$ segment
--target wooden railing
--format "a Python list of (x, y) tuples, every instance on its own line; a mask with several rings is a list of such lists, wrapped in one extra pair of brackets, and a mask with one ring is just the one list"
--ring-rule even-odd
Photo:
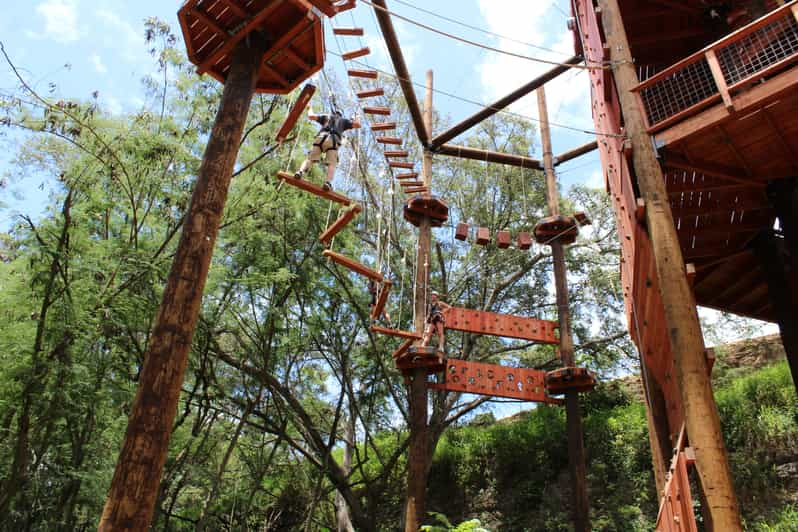
[(637, 96), (650, 132), (658, 131), (691, 115), (712, 104), (720, 101), (731, 111), (734, 106), (734, 93), (798, 60), (798, 0), (792, 1), (640, 83), (634, 90)]

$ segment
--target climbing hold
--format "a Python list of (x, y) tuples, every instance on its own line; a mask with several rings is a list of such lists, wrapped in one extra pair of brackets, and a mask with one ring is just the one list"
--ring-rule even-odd
[(463, 241), (467, 240), (469, 232), (469, 224), (461, 222), (457, 224), (455, 232), (455, 238), (458, 240)]

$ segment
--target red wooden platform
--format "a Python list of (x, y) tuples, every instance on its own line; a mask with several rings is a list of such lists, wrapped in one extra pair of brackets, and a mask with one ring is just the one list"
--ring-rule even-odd
[(546, 372), (532, 369), (518, 368), (454, 359), (445, 359), (446, 367), (442, 382), (428, 383), (430, 388), (435, 389), (500, 397), (555, 404), (561, 404), (560, 400), (550, 397), (546, 394), (545, 381)]
[(480, 334), (522, 339), (551, 344), (559, 344), (559, 339), (555, 331), (558, 327), (556, 322), (552, 321), (469, 309), (456, 307), (452, 307), (444, 313), (446, 321), (446, 328), (449, 329)]

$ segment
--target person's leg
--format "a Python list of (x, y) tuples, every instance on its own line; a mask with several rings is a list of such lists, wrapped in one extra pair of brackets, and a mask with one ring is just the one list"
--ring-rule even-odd
[(435, 325), (437, 330), (439, 342), (438, 343), (438, 348), (441, 352), (445, 350), (444, 323), (442, 321), (437, 321)]
[(325, 154), (327, 166), (327, 172), (326, 181), (324, 187), (327, 191), (332, 189), (332, 183), (337, 166), (338, 161), (337, 150), (332, 146), (334, 146), (331, 135), (325, 143), (323, 147), (326, 151)]
[(431, 337), (433, 333), (434, 325), (430, 323), (430, 324), (427, 325), (422, 338), (421, 347), (426, 347), (429, 343), (431, 339)]
[(313, 162), (319, 162), (321, 157), (321, 151), (320, 147), (316, 144), (316, 140), (314, 140), (314, 144), (308, 154), (307, 158), (304, 160), (299, 169), (293, 176), (297, 178), (301, 178), (308, 170)]

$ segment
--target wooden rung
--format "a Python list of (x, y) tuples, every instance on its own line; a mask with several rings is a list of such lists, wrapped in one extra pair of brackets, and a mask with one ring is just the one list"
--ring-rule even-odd
[(418, 187), (414, 188), (405, 188), (404, 191), (407, 194), (423, 193), (428, 191), (429, 190), (425, 187)]
[(363, 111), (365, 114), (382, 115), (386, 115), (386, 116), (391, 114), (390, 108), (386, 107), (375, 107), (363, 107)]
[(378, 143), (396, 145), (401, 145), (402, 143), (402, 139), (398, 137), (376, 137), (375, 139)]
[(376, 305), (373, 306), (371, 313), (371, 319), (374, 320), (379, 318), (382, 314), (385, 306), (387, 302), (388, 295), (390, 291), (392, 284), (390, 280), (385, 280), (382, 284), (380, 290), (378, 299)]
[(343, 229), (356, 215), (360, 213), (362, 209), (359, 204), (354, 204), (351, 208), (347, 209), (343, 214), (324, 231), (319, 237), (320, 242), (327, 244), (331, 241), (333, 237)]
[(344, 53), (340, 56), (345, 60), (349, 60), (361, 57), (370, 54), (370, 50), (367, 46), (363, 48), (359, 49)]
[(316, 88), (314, 85), (308, 83), (303, 88), (292, 108), (288, 114), (282, 126), (276, 136), (277, 141), (281, 143), (283, 142), (293, 128), (300, 116), (305, 110), (312, 96), (315, 92)]
[(407, 351), (412, 345), (416, 340), (416, 338), (409, 338), (402, 343), (399, 348), (396, 349), (392, 354), (392, 358), (395, 360), (399, 358), (407, 352)]
[(342, 4), (340, 4), (336, 5), (336, 14), (352, 9), (357, 6), (356, 5), (356, 0), (348, 0), (348, 1)]
[(354, 202), (351, 199), (331, 191), (324, 191), (321, 187), (303, 179), (297, 179), (287, 172), (281, 171), (277, 173), (278, 178), (283, 180), (283, 182), (290, 185), (301, 189), (328, 200), (348, 206)]
[(339, 28), (333, 28), (333, 33), (336, 35), (359, 36), (363, 36), (364, 32), (363, 28), (351, 28), (341, 27)]
[(405, 150), (385, 150), (384, 153), (385, 157), (407, 157), (409, 154), (409, 152)]
[(383, 280), (382, 274), (369, 268), (364, 265), (345, 256), (334, 252), (330, 250), (324, 250), (322, 254), (337, 263), (359, 274), (367, 277), (381, 283)]
[(373, 70), (349, 69), (346, 73), (351, 77), (355, 77), (371, 79), (377, 79), (378, 75), (378, 72)]
[(380, 96), (384, 95), (384, 88), (375, 88), (377, 89), (372, 89), (360, 91), (356, 93), (356, 96), (361, 99), (366, 98)]
[(371, 124), (371, 129), (374, 131), (382, 131), (396, 129), (396, 122), (384, 122), (382, 123), (375, 123)]
[(407, 179), (414, 179), (418, 177), (418, 173), (416, 172), (412, 172), (414, 173), (396, 174), (395, 178), (400, 180)]
[(411, 162), (395, 161), (391, 161), (389, 164), (390, 167), (393, 168), (413, 169), (415, 165), (415, 163)]
[(420, 339), (423, 336), (419, 333), (410, 331), (405, 331), (397, 329), (393, 329), (376, 325), (372, 325), (370, 329), (372, 332), (414, 340)]
[(402, 181), (401, 183), (400, 181), (400, 186), (405, 187), (423, 187), (425, 186), (423, 181)]

